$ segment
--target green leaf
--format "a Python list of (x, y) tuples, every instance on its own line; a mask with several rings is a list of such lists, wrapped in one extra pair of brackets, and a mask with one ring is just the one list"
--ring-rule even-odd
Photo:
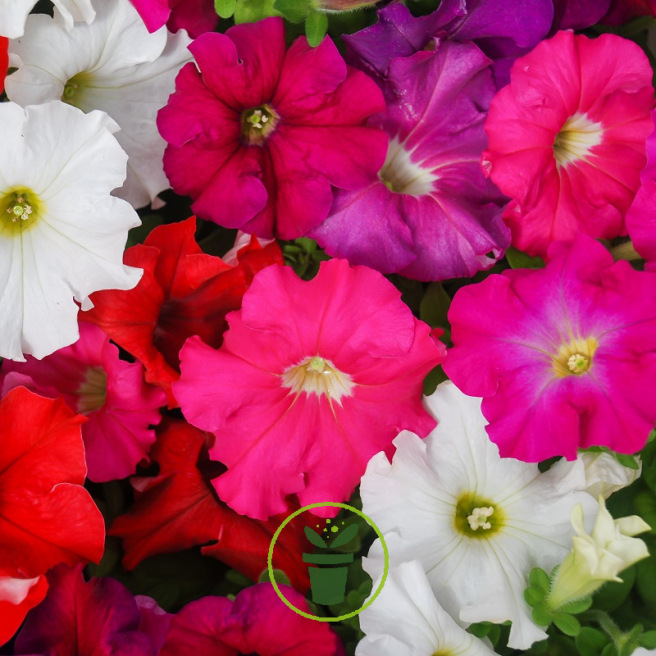
[(571, 602), (562, 609), (569, 614), (576, 614), (581, 613), (589, 609), (592, 605), (593, 601), (592, 597), (588, 597), (583, 599)]
[(472, 633), (475, 636), (481, 639), (486, 637), (490, 631), (491, 625), (489, 622), (479, 622), (469, 626), (468, 631)]
[(435, 390), (438, 384), (448, 379), (441, 366), (442, 365), (438, 365), (428, 373), (423, 382), (423, 394), (426, 396), (430, 396)]
[(553, 616), (551, 612), (544, 603), (538, 603), (533, 607), (532, 614), (532, 618), (535, 623), (540, 626), (546, 627), (550, 625), (553, 620)]
[(239, 0), (235, 9), (234, 17), (235, 23), (254, 23), (267, 17), (281, 15), (274, 8), (274, 0)]
[(289, 21), (293, 23), (300, 23), (304, 21), (310, 9), (309, 3), (303, 0), (274, 0), (273, 8), (281, 14)]
[(649, 558), (642, 561), (637, 564), (637, 570), (636, 585), (638, 593), (644, 602), (651, 605), (656, 605), (656, 559)]
[(531, 569), (529, 576), (529, 581), (530, 585), (542, 591), (546, 594), (550, 588), (550, 582), (548, 574), (540, 568), (535, 568)]
[(334, 548), (340, 547), (345, 545), (353, 539), (357, 535), (358, 531), (358, 524), (353, 524), (346, 527), (335, 539), (330, 546)]
[(615, 453), (615, 457), (618, 462), (625, 467), (636, 471), (639, 467), (639, 465), (634, 455), (627, 454)]
[(648, 631), (643, 633), (639, 638), (639, 644), (643, 647), (647, 649), (656, 649), (656, 631)]
[(524, 592), (524, 598), (527, 603), (531, 606), (535, 606), (536, 604), (544, 601), (544, 592), (540, 589), (533, 586), (529, 586)]
[[(291, 585), (290, 580), (284, 571), (279, 569), (273, 569), (273, 577), (277, 584)], [(265, 582), (270, 582), (270, 579), (268, 569), (262, 571), (258, 580), (258, 583)]]
[(637, 513), (641, 517), (651, 526), (652, 531), (656, 530), (656, 496), (650, 491), (643, 491), (635, 497), (634, 502)]
[(426, 290), (420, 304), (420, 319), (432, 327), (448, 327), (449, 323), (447, 318), (447, 314), (451, 303), (451, 299), (444, 289), (441, 283), (437, 282), (431, 282)]
[(305, 23), (305, 31), (308, 43), (311, 47), (315, 47), (319, 45), (326, 34), (328, 27), (328, 18), (326, 14), (322, 12), (314, 11), (307, 15)]
[(532, 257), (512, 247), (507, 249), (505, 256), (512, 269), (523, 268), (534, 269), (543, 268), (545, 265), (545, 261), (538, 257)]
[(305, 525), (304, 530), (307, 539), (315, 546), (321, 548), (327, 548), (328, 546), (321, 536), (319, 535), (312, 529)]
[(565, 634), (572, 637), (576, 637), (579, 633), (581, 629), (580, 622), (574, 616), (564, 612), (561, 612), (556, 614), (553, 621), (556, 626)]
[(215, 10), (220, 17), (225, 19), (229, 18), (234, 14), (236, 5), (236, 0), (214, 0)]
[(590, 627), (582, 627), (575, 639), (576, 646), (581, 656), (598, 656), (604, 647), (608, 644), (609, 640), (608, 636), (600, 630)]

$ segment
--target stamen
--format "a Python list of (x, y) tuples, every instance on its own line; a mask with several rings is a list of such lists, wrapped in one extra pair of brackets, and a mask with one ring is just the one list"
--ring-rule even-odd
[(326, 395), (332, 400), (339, 403), (342, 397), (351, 395), (354, 384), (349, 375), (338, 370), (330, 361), (318, 356), (306, 358), (298, 364), (287, 369), (282, 375), (282, 386), (289, 388), (295, 395), (303, 392), (307, 394)]
[(488, 531), (492, 526), (488, 519), (494, 512), (494, 507), (490, 506), (488, 507), (477, 507), (473, 509), (471, 514), (467, 516), (467, 520), (471, 529), (475, 531), (481, 528)]

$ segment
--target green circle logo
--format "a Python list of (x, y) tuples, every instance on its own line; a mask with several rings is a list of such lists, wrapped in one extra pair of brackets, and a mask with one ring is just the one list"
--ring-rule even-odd
[[(389, 555), (387, 546), (381, 531), (371, 519), (361, 511), (349, 505), (335, 502), (324, 502), (311, 504), (300, 508), (285, 519), (275, 532), (271, 541), (268, 554), (267, 563), (269, 578), (278, 596), (288, 608), (305, 618), (321, 622), (338, 622), (355, 616), (371, 605), (380, 593), (388, 576), (389, 564)], [(282, 531), (289, 522), (302, 513), (309, 510), (327, 506), (336, 507), (347, 510), (361, 517), (372, 527), (380, 540), (384, 555), (384, 566), (382, 578), (375, 592), (367, 602), (360, 608), (350, 613), (335, 617), (319, 617), (306, 612), (296, 607), (287, 600), (281, 592), (275, 579), (272, 562), (274, 547)]]

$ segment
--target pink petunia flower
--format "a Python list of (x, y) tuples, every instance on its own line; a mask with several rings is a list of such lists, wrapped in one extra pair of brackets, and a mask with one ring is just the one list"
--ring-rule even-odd
[(173, 387), (184, 414), (191, 423), (217, 435), (209, 456), (226, 464), (228, 471), (212, 481), (220, 497), (239, 513), (262, 519), (286, 510), (285, 496), (296, 493), (301, 504), (347, 500), (360, 479), (370, 458), (381, 449), (391, 453), (394, 436), (404, 427), (424, 437), (436, 424), (421, 406), (422, 378), (443, 359), (443, 347), (431, 338), (429, 326), (415, 319), (395, 288), (378, 273), (365, 267), (351, 267), (344, 260), (325, 261), (312, 281), (299, 280), (290, 267), (269, 267), (258, 274), (243, 300), (242, 309), (227, 316), (230, 327), (218, 352), (196, 338), (189, 339), (181, 351), (181, 378)]
[(650, 112), (653, 106), (652, 70), (645, 54), (635, 43), (611, 34), (592, 39), (565, 30), (538, 45), (531, 53), (516, 61), (511, 72), (511, 82), (499, 92), (492, 102), (485, 127), (489, 137), (489, 150), (484, 154), (483, 165), (499, 188), (512, 199), (504, 213), (516, 247), (532, 255), (545, 255), (551, 241), (573, 239), (578, 232), (599, 238), (612, 238), (625, 232), (624, 216), (639, 186), (639, 174), (646, 161), (645, 140), (651, 129)]
[(5, 360), (2, 367), (3, 379), (3, 395), (16, 386), (23, 385), (44, 396), (55, 398), (62, 396), (69, 406), (89, 419), (82, 427), (89, 478), (97, 483), (122, 478), (134, 473), (140, 460), (146, 457), (151, 444), (155, 441), (155, 433), (151, 426), (159, 423), (161, 419), (159, 408), (166, 404), (166, 395), (160, 388), (144, 383), (144, 367), (139, 363), (130, 363), (120, 360), (118, 350), (98, 327), (80, 322), (80, 338), (75, 344), (61, 349), (40, 361), (28, 355), (25, 364)]
[(626, 215), (626, 225), (636, 251), (646, 260), (645, 270), (656, 270), (656, 223), (654, 219), (654, 208), (656, 204), (656, 109), (652, 113), (652, 125), (653, 129), (646, 142), (647, 156), (647, 164), (640, 174), (641, 184), (631, 206)]
[(449, 311), (454, 345), (443, 366), (447, 374), (465, 394), (483, 397), (482, 411), (489, 423), (486, 430), (503, 455), (534, 463), (559, 454), (573, 460), (579, 447), (605, 446), (621, 453), (634, 453), (643, 447), (656, 420), (656, 274), (636, 271), (626, 261), (614, 262), (609, 252), (599, 242), (582, 235), (573, 242), (551, 244), (547, 268), (536, 270), (509, 270), (458, 290)]
[[(270, 656), (344, 656), (345, 652), (337, 635), (325, 624), (305, 618), (288, 608), (277, 595), (270, 583), (261, 583), (242, 590), (233, 601), (222, 597), (205, 597), (187, 604), (173, 618), (160, 656), (179, 656), (183, 654), (193, 654), (197, 656), (238, 656), (242, 654), (263, 654)], [(295, 606), (308, 613), (307, 603), (301, 594), (287, 586), (280, 586), (282, 594)]]
[(502, 219), (502, 207), (506, 200), (480, 170), (480, 156), (488, 142), (483, 127), (489, 104), (495, 92), (489, 60), (475, 45), (445, 41), (434, 51), (423, 51), (408, 57), (392, 59), (382, 87), (388, 102), (387, 112), (371, 121), (383, 127), (389, 137), (388, 155), (377, 180), (364, 189), (354, 191), (338, 190), (329, 217), (309, 234), (331, 255), (345, 258), (354, 264), (364, 264), (385, 273), (397, 272), (406, 277), (425, 281), (470, 276), (493, 265), (510, 243), (510, 234)]
[(270, 18), (259, 22), (234, 26), (224, 34), (203, 34), (189, 47), (196, 61), (182, 68), (176, 80), (176, 90), (158, 116), (158, 128), (168, 144), (164, 159), (164, 169), (176, 193), (192, 196), (194, 213), (228, 228), (238, 228), (261, 237), (277, 236), (287, 240), (304, 235), (327, 216), (332, 200), (332, 186), (353, 190), (374, 181), (385, 157), (387, 142), (381, 129), (365, 126), (366, 118), (385, 109), (382, 95), (376, 84), (363, 73), (347, 66), (329, 37), (313, 49), (302, 36), (287, 50), (282, 19)]
[(212, 0), (132, 0), (133, 4), (139, 13), (149, 31), (154, 32), (166, 25), (172, 33), (184, 28), (193, 39), (205, 32), (212, 31), (218, 23), (218, 17)]

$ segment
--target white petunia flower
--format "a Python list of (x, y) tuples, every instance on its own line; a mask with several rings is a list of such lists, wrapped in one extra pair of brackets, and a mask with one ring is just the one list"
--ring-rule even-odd
[(0, 356), (20, 361), (28, 353), (40, 358), (74, 342), (78, 337), (76, 300), (85, 310), (93, 306), (88, 297), (94, 291), (108, 289), (132, 289), (140, 279), (143, 271), (121, 264), (128, 229), (140, 224), (137, 214), (127, 202), (111, 196), (110, 192), (121, 184), (125, 175), (126, 155), (112, 134), (119, 128), (104, 112), (84, 113), (61, 102), (23, 108), (13, 103), (0, 103), (0, 294)]
[(192, 59), (187, 47), (191, 41), (184, 30), (172, 35), (164, 27), (151, 35), (130, 0), (96, 1), (97, 13), (95, 20), (89, 25), (77, 23), (70, 32), (48, 16), (35, 15), (28, 18), (25, 36), (10, 43), (10, 65), (19, 69), (8, 77), (5, 84), (8, 98), (24, 106), (60, 99), (87, 112), (97, 109), (107, 112), (121, 127), (117, 139), (129, 156), (127, 177), (124, 186), (115, 194), (127, 200), (136, 208), (150, 204), (169, 184), (163, 170), (162, 160), (166, 144), (156, 128), (156, 116), (174, 89), (176, 75), (183, 64)]
[[(37, 3), (37, 0), (0, 0), (0, 36), (16, 38), (24, 34), (26, 20), (29, 13)], [(67, 29), (71, 29), (75, 21), (83, 21), (90, 23), (96, 14), (90, 0), (53, 0), (53, 4), (59, 11), (59, 18)]]
[[(541, 475), (537, 465), (499, 457), (498, 448), (487, 437), (479, 399), (467, 397), (447, 380), (426, 401), (427, 410), (438, 420), (438, 427), (424, 440), (404, 430), (394, 441), (397, 448), (392, 465), (381, 452), (370, 461), (361, 484), (363, 509), (385, 534), (392, 566), (411, 560), (420, 560), (439, 603), (453, 616), (465, 624), (482, 621), (501, 622), (512, 619), (509, 646), (526, 650), (533, 642), (546, 638), (544, 631), (532, 622), (530, 609), (522, 597), (530, 570), (537, 566), (549, 571), (564, 558), (570, 548), (573, 529), (569, 519), (572, 508), (580, 502), (589, 523), (595, 518), (597, 503), (584, 489), (585, 480), (582, 462), (566, 468), (556, 467)], [(380, 542), (376, 540), (364, 562), (365, 569), (374, 579), (382, 573), (383, 555)]]
[(585, 452), (579, 454), (578, 458), (582, 460), (585, 468), (586, 484), (586, 490), (596, 498), (601, 495), (606, 499), (616, 491), (633, 483), (641, 475), (642, 464), (638, 457), (639, 465), (637, 469), (632, 469), (623, 465), (611, 454), (604, 452)]
[[(460, 656), (492, 656), (496, 654), (484, 642), (462, 629), (437, 602), (420, 563), (411, 561), (390, 569), (387, 579), (380, 594), (371, 605), (359, 614), (360, 627), (367, 636), (357, 645), (355, 656), (433, 656), (437, 654), (456, 654)], [(373, 583), (374, 591), (378, 587), (380, 580)]]
[(650, 530), (650, 525), (636, 515), (613, 519), (600, 496), (599, 511), (592, 531), (589, 535), (585, 530), (582, 509), (579, 505), (572, 510), (571, 520), (577, 536), (573, 538), (573, 548), (558, 568), (547, 599), (547, 604), (555, 610), (569, 603), (589, 596), (608, 581), (622, 582), (618, 574), (640, 560), (649, 556), (649, 552), (645, 543), (634, 536)]

